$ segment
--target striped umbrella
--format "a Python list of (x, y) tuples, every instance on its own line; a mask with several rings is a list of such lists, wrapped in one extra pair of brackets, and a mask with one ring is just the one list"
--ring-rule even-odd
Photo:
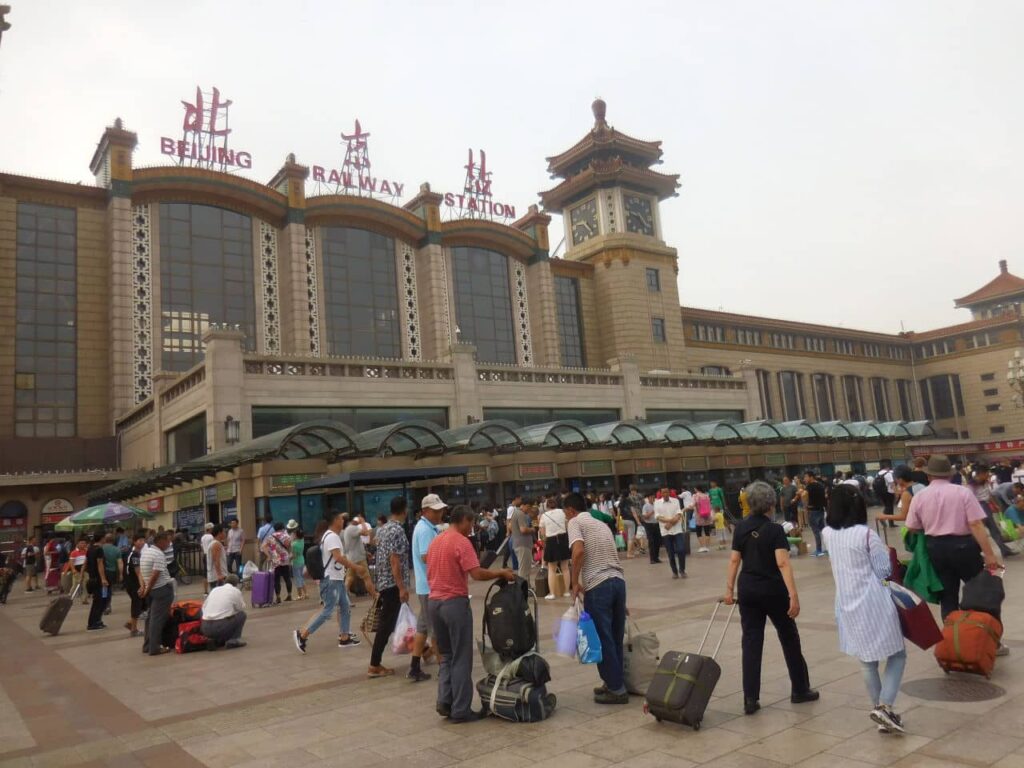
[(56, 524), (55, 531), (71, 531), (77, 528), (97, 527), (111, 525), (127, 521), (153, 518), (152, 514), (139, 508), (114, 502), (110, 502), (93, 506), (75, 513)]

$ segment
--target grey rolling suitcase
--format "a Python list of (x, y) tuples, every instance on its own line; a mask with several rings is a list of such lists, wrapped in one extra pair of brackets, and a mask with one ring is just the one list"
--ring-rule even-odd
[(721, 669), (715, 658), (721, 646), (736, 607), (734, 603), (728, 615), (718, 643), (711, 657), (701, 655), (721, 604), (721, 600), (716, 605), (700, 645), (696, 653), (670, 651), (663, 655), (657, 671), (647, 690), (644, 709), (655, 717), (657, 721), (668, 720), (690, 726), (695, 730), (699, 729), (708, 704), (721, 674)]

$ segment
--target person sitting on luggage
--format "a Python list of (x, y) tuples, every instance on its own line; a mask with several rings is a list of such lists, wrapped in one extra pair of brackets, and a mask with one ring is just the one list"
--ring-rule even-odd
[(614, 538), (610, 530), (604, 523), (587, 513), (586, 502), (578, 493), (569, 493), (563, 499), (571, 557), (571, 590), (575, 600), (582, 597), (585, 611), (593, 618), (601, 644), (602, 660), (597, 666), (603, 684), (594, 690), (594, 702), (601, 704), (628, 704), (629, 698), (624, 679), (623, 652), (626, 612), (626, 585)]
[[(799, 615), (800, 606), (789, 556), (789, 544), (783, 528), (770, 520), (776, 505), (776, 494), (770, 485), (761, 480), (748, 485), (748, 498), (751, 508), (751, 515), (737, 523), (734, 532), (724, 602), (728, 605), (739, 602), (742, 632), (742, 670), (745, 714), (751, 715), (760, 709), (759, 701), (765, 622), (771, 620), (779, 637), (791, 682), (791, 703), (803, 703), (819, 700), (819, 693), (811, 689), (806, 661), (803, 656), (795, 618)], [(734, 597), (734, 587), (739, 573), (739, 599)]]
[(237, 574), (228, 574), (221, 586), (212, 587), (203, 604), (200, 632), (209, 639), (212, 647), (240, 648), (246, 645), (241, 636), (247, 618), (244, 608), (244, 602), (242, 594), (238, 588), (239, 580)]
[(426, 569), (429, 588), (430, 612), (440, 661), (436, 712), (455, 724), (479, 720), (481, 715), (472, 709), (474, 685), (472, 680), (473, 662), (473, 619), (468, 590), (468, 578), (483, 581), (497, 579), (514, 581), (515, 575), (511, 569), (495, 570), (481, 568), (478, 557), (468, 537), (474, 525), (474, 514), (470, 507), (461, 504), (452, 510), (449, 528), (432, 540), (427, 551)]

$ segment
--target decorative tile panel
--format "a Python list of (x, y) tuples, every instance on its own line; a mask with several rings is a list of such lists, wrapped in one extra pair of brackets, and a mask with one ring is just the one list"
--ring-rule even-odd
[(442, 265), (442, 274), (443, 278), (441, 282), (442, 290), (442, 306), (441, 310), (447, 347), (442, 353), (446, 355), (451, 349), (453, 337), (452, 333), (451, 316), (451, 308), (448, 285), (451, 278), (449, 271), (449, 263), (446, 252), (442, 251), (441, 257)]
[(310, 352), (316, 356), (320, 356), (320, 326), (316, 250), (316, 233), (314, 229), (305, 228), (305, 257), (308, 309), (308, 316), (310, 347)]
[(132, 208), (132, 312), (133, 354), (132, 367), (134, 404), (139, 404), (152, 395), (153, 351), (152, 286), (152, 241), (150, 211), (149, 205), (141, 205)]
[(266, 222), (260, 221), (260, 248), (261, 302), (262, 322), (264, 353), (280, 353), (280, 322), (278, 268), (278, 234), (276, 228)]
[(402, 291), (406, 347), (404, 351), (404, 357), (409, 360), (417, 361), (422, 359), (422, 350), (419, 317), (415, 257), (415, 253), (412, 247), (406, 243), (400, 242), (400, 257), (399, 272)]
[(513, 260), (513, 297), (518, 331), (519, 363), (524, 366), (533, 366), (532, 340), (528, 312), (526, 276), (526, 267), (517, 260)]

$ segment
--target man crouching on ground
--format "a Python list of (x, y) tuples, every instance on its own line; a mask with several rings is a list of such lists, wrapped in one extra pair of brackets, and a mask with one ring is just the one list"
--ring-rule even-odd
[(247, 644), (240, 638), (247, 618), (244, 609), (244, 600), (238, 587), (239, 577), (233, 573), (226, 575), (224, 585), (213, 587), (204, 601), (202, 611), (201, 634), (207, 637), (215, 647), (239, 648)]
[(582, 596), (585, 611), (592, 617), (601, 642), (602, 660), (597, 666), (603, 685), (595, 689), (594, 701), (601, 704), (627, 704), (629, 697), (624, 682), (623, 655), (623, 642), (626, 614), (626, 586), (614, 539), (608, 526), (586, 513), (586, 503), (578, 493), (570, 493), (563, 500), (563, 506), (568, 523), (567, 529), (571, 554), (571, 571), (572, 593), (575, 600)]

